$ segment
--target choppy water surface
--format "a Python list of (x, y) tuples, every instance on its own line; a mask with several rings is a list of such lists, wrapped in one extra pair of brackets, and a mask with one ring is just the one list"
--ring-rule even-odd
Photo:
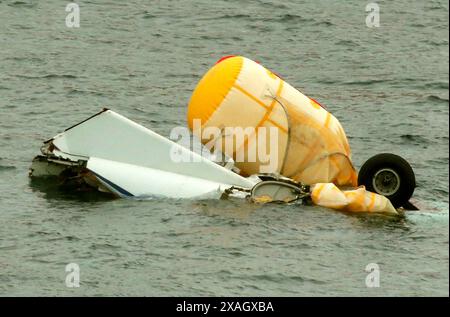
[[(381, 28), (367, 28), (364, 1), (285, 1), (263, 0), (239, 1), (81, 1), (81, 28), (72, 30), (65, 26), (65, 1), (20, 1), (0, 0), (0, 295), (148, 295), (272, 295), (276, 296), (371, 295), (448, 295), (449, 233), (448, 165), (449, 161), (448, 24), (448, 3), (444, 1), (377, 1), (381, 9)], [(34, 155), (38, 154), (41, 142), (106, 106), (166, 136), (175, 125), (186, 125), (186, 109), (190, 94), (203, 74), (220, 56), (239, 53), (256, 60), (280, 74), (290, 83), (328, 107), (341, 121), (349, 137), (356, 167), (374, 154), (387, 151), (402, 155), (411, 162), (416, 172), (418, 187), (414, 197), (423, 210), (408, 213), (405, 219), (368, 215), (349, 215), (315, 207), (267, 205), (257, 206), (241, 201), (110, 200), (61, 192), (44, 184), (28, 181), (27, 170)], [(77, 262), (81, 269), (81, 288), (70, 289), (65, 286), (65, 264)], [(381, 288), (366, 288), (364, 267), (369, 263), (377, 263), (381, 270)]]

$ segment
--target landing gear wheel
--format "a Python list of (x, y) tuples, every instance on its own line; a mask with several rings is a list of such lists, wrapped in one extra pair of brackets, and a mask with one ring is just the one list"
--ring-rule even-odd
[(367, 190), (380, 194), (388, 198), (395, 208), (399, 208), (406, 204), (407, 204), (413, 193), (416, 186), (414, 173), (409, 163), (400, 156), (388, 153), (382, 153), (372, 157), (364, 163), (359, 172), (358, 177), (358, 184), (365, 186)]

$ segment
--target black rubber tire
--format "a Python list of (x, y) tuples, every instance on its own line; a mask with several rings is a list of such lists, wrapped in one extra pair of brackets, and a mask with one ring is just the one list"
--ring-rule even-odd
[[(414, 171), (408, 162), (400, 156), (389, 153), (382, 153), (372, 157), (365, 162), (361, 168), (358, 175), (358, 184), (365, 186), (367, 190), (386, 196), (391, 202), (395, 208), (401, 207), (408, 202), (412, 195), (416, 186)], [(374, 188), (374, 178), (378, 172), (384, 169), (389, 169), (394, 171), (398, 175), (399, 181), (399, 187), (391, 194), (387, 195)]]

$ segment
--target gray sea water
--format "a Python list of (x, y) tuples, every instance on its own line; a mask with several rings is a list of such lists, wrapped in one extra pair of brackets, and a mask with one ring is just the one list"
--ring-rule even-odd
[[(0, 296), (204, 296), (208, 295), (279, 296), (449, 296), (449, 123), (449, 64), (448, 1), (377, 1), (380, 8), (380, 27), (367, 28), (365, 8), (369, 1), (182, 0), (178, 1), (111, 0), (80, 1), (80, 28), (68, 28), (65, 24), (67, 1), (0, 1)], [(174, 126), (185, 126), (187, 105), (192, 91), (201, 77), (218, 58), (230, 54), (240, 54), (260, 62), (306, 94), (324, 104), (342, 123), (348, 135), (356, 167), (378, 152), (393, 152), (405, 157), (415, 169), (418, 186), (413, 199), (422, 210), (410, 212), (402, 219), (383, 216), (346, 214), (322, 208), (293, 205), (253, 205), (243, 201), (197, 201), (153, 199), (149, 201), (115, 200), (63, 192), (46, 183), (30, 182), (27, 171), (42, 142), (106, 106), (166, 136)], [(80, 268), (80, 288), (66, 288), (65, 265), (76, 262)], [(366, 288), (366, 265), (377, 262), (380, 269), (380, 288)]]

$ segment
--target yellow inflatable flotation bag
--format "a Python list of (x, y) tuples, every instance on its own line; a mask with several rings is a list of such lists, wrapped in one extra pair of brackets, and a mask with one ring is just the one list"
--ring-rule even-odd
[[(389, 200), (383, 196), (368, 192), (363, 188), (343, 192), (335, 186), (357, 186), (357, 173), (351, 161), (351, 150), (345, 133), (339, 121), (330, 113), (314, 100), (306, 96), (275, 74), (258, 63), (241, 56), (230, 56), (220, 60), (204, 75), (193, 92), (189, 103), (187, 117), (189, 128), (204, 144), (211, 144), (212, 137), (204, 132), (209, 128), (223, 129), (227, 127), (246, 129), (250, 127), (255, 132), (247, 134), (244, 138), (231, 137), (234, 143), (233, 147), (220, 147), (221, 151), (233, 158), (242, 175), (247, 176), (263, 172), (280, 174), (303, 184), (312, 185), (312, 199), (315, 204), (340, 210), (357, 211), (396, 212)], [(258, 141), (260, 127), (274, 128), (278, 131), (275, 142), (268, 139), (268, 134), (262, 137), (267, 139), (268, 151), (276, 152), (274, 162), (263, 161), (260, 157), (250, 159), (248, 153), (262, 145)], [(230, 136), (225, 133), (220, 136), (223, 145)]]
[(351, 212), (372, 212), (381, 213), (398, 214), (389, 199), (384, 196), (368, 191), (362, 186), (352, 190), (341, 190), (332, 183), (319, 183), (312, 186), (311, 191), (311, 198), (313, 203), (317, 205), (333, 209)]
[[(200, 120), (202, 130), (208, 127), (226, 127), (255, 128), (256, 133), (243, 139), (240, 144), (235, 144), (233, 151), (223, 151), (235, 160), (243, 175), (261, 173), (261, 165), (270, 166), (270, 164), (264, 164), (258, 159), (254, 162), (246, 159), (251, 149), (257, 147), (257, 135), (259, 127), (275, 127), (279, 130), (277, 143), (278, 153), (277, 162), (273, 168), (263, 172), (277, 173), (303, 183), (308, 184), (333, 182), (338, 185), (356, 185), (357, 174), (351, 162), (351, 151), (344, 130), (336, 118), (312, 99), (306, 96), (279, 77), (259, 64), (245, 57), (233, 56), (220, 61), (205, 74), (193, 92), (188, 109), (188, 125), (193, 131), (195, 118)], [(209, 140), (198, 130), (192, 132), (199, 137), (205, 145)], [(240, 155), (244, 156), (244, 160), (237, 159)]]

